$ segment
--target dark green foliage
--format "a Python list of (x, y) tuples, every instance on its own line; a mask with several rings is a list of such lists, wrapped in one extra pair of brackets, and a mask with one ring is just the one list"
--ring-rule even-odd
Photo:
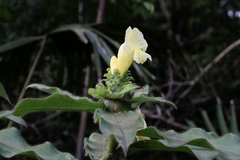
[(210, 160), (215, 158), (226, 159), (232, 160), (239, 159), (240, 140), (237, 136), (230, 133), (225, 135), (219, 138), (215, 133), (211, 132), (206, 132), (198, 128), (194, 128), (180, 134), (172, 130), (165, 132), (157, 131), (154, 127), (150, 127), (143, 130), (138, 131), (138, 135), (144, 136), (148, 136), (156, 140), (150, 140), (142, 141), (134, 143), (131, 147), (132, 150), (143, 150), (147, 149), (152, 150), (171, 150), (187, 152), (196, 156), (198, 159), (203, 160), (207, 159)]
[(33, 158), (37, 159), (54, 160), (76, 160), (72, 155), (58, 151), (51, 143), (47, 142), (44, 143), (39, 145), (33, 146), (28, 145), (24, 139), (21, 136), (17, 128), (9, 128), (0, 131), (0, 147), (1, 155), (5, 157), (6, 158), (10, 158), (17, 155), (26, 155)]
[(59, 110), (72, 111), (88, 111), (93, 112), (98, 108), (104, 108), (104, 104), (101, 102), (95, 102), (90, 99), (86, 97), (81, 97), (75, 96), (70, 93), (66, 91), (62, 91), (59, 89), (55, 87), (49, 87), (44, 85), (34, 84), (33, 84), (28, 87), (36, 88), (43, 91), (50, 93), (50, 94), (51, 95), (46, 98), (42, 99), (33, 99), (27, 98), (19, 102), (16, 106), (13, 112), (13, 115), (18, 116), (22, 116), (26, 114), (34, 112), (47, 111)]

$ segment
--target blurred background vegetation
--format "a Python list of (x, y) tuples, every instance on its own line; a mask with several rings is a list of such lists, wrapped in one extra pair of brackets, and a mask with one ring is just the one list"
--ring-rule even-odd
[[(162, 131), (172, 129), (182, 132), (194, 126), (202, 128), (207, 131), (215, 131), (220, 135), (230, 131), (238, 135), (239, 118), (236, 118), (240, 110), (240, 56), (239, 52), (240, 26), (240, 2), (227, 0), (198, 1), (164, 0), (80, 0), (69, 1), (65, 0), (0, 0), (0, 81), (4, 86), (10, 98), (11, 104), (1, 98), (0, 103), (0, 110), (12, 109), (17, 102), (25, 84), (27, 77), (31, 78), (29, 83), (40, 83), (61, 88), (80, 96), (87, 96), (86, 91), (87, 87), (94, 87), (96, 83), (100, 81), (108, 66), (109, 60), (112, 55), (116, 55), (119, 44), (123, 43), (125, 31), (128, 26), (137, 27), (142, 31), (149, 45), (147, 52), (152, 56), (153, 62), (149, 61), (142, 66), (133, 65), (130, 69), (136, 83), (142, 86), (148, 83), (150, 87), (150, 95), (161, 96), (177, 104), (178, 110), (165, 106), (160, 106), (156, 104), (145, 104), (141, 106), (149, 126), (155, 126)], [(61, 151), (69, 152), (83, 159), (89, 159), (81, 155), (81, 139), (90, 135), (90, 133), (97, 130), (98, 126), (92, 123), (92, 114), (69, 112), (60, 112), (33, 113), (24, 117), (28, 124), (28, 128), (13, 124), (19, 128), (29, 144), (36, 144), (50, 141)], [(167, 152), (129, 152), (129, 157), (125, 158), (120, 154), (116, 159), (160, 159), (194, 159), (185, 153)], [(23, 97), (43, 97), (42, 93), (28, 89)], [(8, 125), (8, 121), (1, 121), (0, 128), (4, 128)], [(15, 159), (27, 159), (22, 156)]]

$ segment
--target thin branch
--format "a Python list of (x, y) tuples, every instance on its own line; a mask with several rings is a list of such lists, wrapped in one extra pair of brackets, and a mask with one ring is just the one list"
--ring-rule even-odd
[[(168, 9), (164, 1), (165, 0), (159, 0), (160, 6), (162, 10), (164, 15), (165, 15), (167, 21), (168, 29), (168, 37), (171, 38), (172, 38), (173, 31), (172, 28), (172, 17), (171, 13)], [(171, 1), (169, 1), (170, 3), (171, 5)]]
[(49, 116), (43, 118), (31, 124), (32, 125), (36, 126), (37, 125), (48, 122), (49, 121), (62, 113), (64, 112), (62, 111), (58, 111), (54, 112), (54, 113), (49, 115)]
[(83, 23), (83, 10), (84, 6), (83, 8), (84, 5), (82, 1), (80, 1), (78, 7), (78, 20), (80, 24)]
[(35, 58), (32, 66), (25, 82), (19, 97), (17, 103), (21, 101), (25, 93), (27, 85), (28, 85), (35, 69), (40, 57), (40, 55), (41, 55), (45, 45), (46, 40), (46, 36), (44, 36), (41, 43), (40, 48), (36, 56), (36, 58)]
[[(78, 136), (76, 150), (76, 158), (80, 160), (82, 159), (83, 151), (83, 144), (85, 132), (87, 120), (87, 112), (85, 111), (84, 110), (81, 114), (81, 116), (79, 124)], [(90, 71), (90, 67), (88, 65), (86, 68), (86, 72), (84, 82), (83, 96), (86, 96), (87, 94), (89, 82)]]
[(165, 15), (167, 20), (170, 20), (171, 19), (171, 15), (167, 8), (165, 3), (164, 0), (159, 0), (160, 6), (162, 10), (164, 15)]
[(179, 97), (178, 101), (186, 96), (192, 89), (195, 85), (202, 77), (205, 73), (206, 73), (217, 63), (228, 53), (234, 48), (240, 44), (240, 39), (236, 41), (230, 45), (225, 49), (216, 57), (215, 58), (212, 62), (208, 63), (206, 67), (196, 76), (195, 77), (191, 82), (190, 80), (190, 85)]
[(173, 71), (171, 67), (170, 63), (168, 63), (168, 67), (169, 79), (169, 86), (168, 91), (166, 95), (166, 98), (169, 99), (171, 97), (172, 93), (174, 79), (173, 76)]
[[(174, 87), (175, 86), (189, 86), (191, 83), (191, 81), (187, 81), (183, 82), (174, 81), (172, 82), (171, 82)], [(164, 88), (169, 87), (170, 83), (170, 82), (168, 82), (159, 86), (161, 87), (159, 88)]]
[(97, 16), (96, 23), (101, 23), (102, 21), (105, 8), (106, 0), (99, 0), (99, 3)]
[(188, 130), (189, 128), (188, 126), (181, 124), (172, 120), (173, 119), (169, 119), (165, 118), (161, 113), (161, 116), (157, 115), (159, 114), (153, 114), (155, 113), (145, 110), (141, 110), (141, 111), (144, 115), (144, 116), (152, 119), (156, 119), (161, 120), (168, 124), (173, 126), (184, 130)]

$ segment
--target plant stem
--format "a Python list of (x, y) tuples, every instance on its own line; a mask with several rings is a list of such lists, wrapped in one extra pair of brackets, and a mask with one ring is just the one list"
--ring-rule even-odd
[(22, 99), (25, 93), (27, 85), (28, 85), (35, 69), (38, 62), (41, 54), (43, 50), (46, 40), (46, 36), (44, 36), (41, 43), (40, 48), (36, 56), (36, 58), (35, 58), (32, 66), (26, 80), (22, 89), (19, 97), (17, 103), (19, 103)]
[[(26, 80), (22, 89), (19, 97), (17, 103), (19, 103), (22, 99), (25, 93), (27, 85), (28, 85), (35, 69), (37, 64), (39, 60), (39, 58), (43, 50), (46, 40), (46, 36), (43, 36), (42, 42), (41, 43), (40, 48), (36, 56), (36, 58), (35, 58), (32, 66)], [(8, 124), (7, 128), (10, 128), (11, 127), (13, 122), (11, 120)]]
[(118, 144), (115, 139), (113, 135), (110, 135), (108, 140), (108, 144), (107, 148), (105, 152), (100, 160), (112, 160), (114, 156), (115, 151), (118, 145)]

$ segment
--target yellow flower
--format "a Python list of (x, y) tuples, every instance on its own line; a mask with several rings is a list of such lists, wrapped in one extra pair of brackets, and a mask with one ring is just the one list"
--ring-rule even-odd
[(146, 41), (143, 36), (142, 32), (135, 28), (128, 27), (126, 31), (125, 37), (125, 41), (120, 47), (118, 53), (118, 58), (115, 57), (114, 60), (112, 57), (110, 64), (111, 69), (111, 73), (113, 73), (113, 70), (117, 68), (119, 73), (122, 74), (129, 69), (134, 59), (138, 64), (143, 64), (147, 59), (152, 60), (150, 55), (145, 52), (147, 49), (148, 45)]
[(133, 50), (131, 45), (127, 44), (128, 43), (123, 43), (120, 47), (118, 53), (118, 71), (121, 75), (122, 74), (126, 71), (128, 70), (131, 65), (133, 61), (133, 56), (134, 52), (131, 50)]

